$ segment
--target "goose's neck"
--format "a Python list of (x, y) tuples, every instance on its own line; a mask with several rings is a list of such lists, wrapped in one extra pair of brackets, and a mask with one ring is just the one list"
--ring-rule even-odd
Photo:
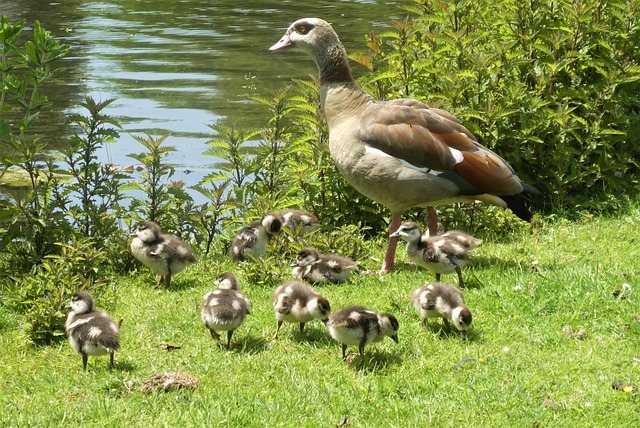
[(407, 248), (406, 246), (407, 253), (410, 255), (416, 255), (419, 249), (419, 242), (413, 241), (409, 241), (411, 242), (407, 242)]
[(318, 60), (320, 91), (320, 101), (326, 117), (329, 129), (341, 122), (345, 118), (354, 117), (365, 109), (374, 100), (354, 81), (350, 68), (346, 52), (340, 44), (328, 49), (323, 57)]
[(328, 48), (325, 54), (319, 60), (317, 64), (320, 74), (320, 83), (323, 84), (350, 82), (354, 82), (351, 72), (346, 52), (341, 45), (337, 45)]

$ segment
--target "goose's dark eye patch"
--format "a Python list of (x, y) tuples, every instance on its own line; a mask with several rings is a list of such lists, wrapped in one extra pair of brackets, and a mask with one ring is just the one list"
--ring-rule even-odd
[(305, 24), (300, 24), (296, 29), (297, 32), (301, 34), (306, 34), (310, 31), (311, 27)]

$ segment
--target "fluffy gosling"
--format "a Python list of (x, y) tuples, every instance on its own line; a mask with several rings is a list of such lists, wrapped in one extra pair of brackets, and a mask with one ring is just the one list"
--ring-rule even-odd
[(320, 223), (316, 216), (306, 211), (293, 209), (284, 209), (273, 213), (282, 221), (282, 226), (287, 228), (291, 232), (292, 236), (297, 237), (301, 236), (313, 229), (319, 227)]
[(205, 324), (214, 340), (220, 340), (220, 335), (217, 331), (227, 331), (227, 348), (231, 347), (231, 339), (234, 331), (242, 324), (249, 313), (250, 304), (247, 298), (239, 292), (239, 282), (237, 278), (233, 273), (228, 272), (222, 274), (215, 283), (219, 286), (216, 290), (210, 292), (205, 295), (201, 311), (201, 318)]
[(398, 336), (399, 324), (396, 318), (392, 315), (388, 313), (377, 313), (363, 307), (357, 306), (352, 306), (336, 311), (331, 315), (327, 324), (330, 334), (334, 339), (342, 344), (342, 359), (346, 360), (346, 352), (347, 346), (358, 346), (360, 358), (364, 358), (364, 349), (366, 345), (380, 341), (387, 335), (398, 344)]
[(110, 354), (110, 370), (114, 365), (114, 353), (120, 349), (119, 330), (115, 322), (104, 312), (96, 312), (92, 296), (88, 292), (80, 291), (73, 295), (69, 304), (71, 310), (66, 320), (65, 327), (69, 342), (73, 350), (77, 352), (82, 358), (83, 370), (86, 371), (88, 356), (100, 356)]
[(407, 242), (407, 256), (411, 261), (435, 274), (436, 281), (440, 281), (441, 274), (457, 272), (460, 288), (465, 288), (461, 270), (469, 261), (468, 251), (479, 245), (482, 241), (462, 232), (454, 231), (431, 237), (422, 235), (421, 227), (415, 222), (404, 222), (391, 237), (398, 237)]
[(266, 253), (268, 237), (280, 231), (282, 224), (280, 219), (272, 214), (267, 214), (261, 220), (257, 220), (242, 228), (235, 237), (230, 248), (230, 253), (231, 259), (235, 262), (257, 259), (261, 257)]
[(310, 247), (306, 247), (299, 252), (296, 260), (293, 264), (292, 274), (299, 279), (308, 281), (312, 283), (337, 283), (346, 282), (357, 268), (358, 264), (350, 258), (334, 254), (321, 255), (317, 249)]
[(135, 258), (153, 271), (158, 277), (158, 281), (155, 287), (159, 287), (164, 281), (166, 288), (170, 286), (172, 275), (179, 273), (187, 266), (196, 262), (196, 259), (189, 245), (180, 239), (173, 236), (162, 234), (159, 225), (152, 221), (144, 221), (139, 223), (134, 233), (135, 237), (131, 243), (131, 250)]
[(300, 333), (304, 333), (305, 322), (306, 323), (314, 319), (319, 319), (326, 323), (331, 312), (331, 308), (328, 300), (323, 297), (315, 290), (311, 287), (301, 282), (295, 281), (291, 281), (277, 287), (274, 292), (272, 297), (277, 324), (276, 330), (273, 339), (277, 339), (279, 330), (283, 322), (296, 323), (300, 323)]
[(437, 282), (437, 283), (423, 285), (414, 291), (411, 297), (411, 301), (414, 307), (418, 312), (425, 327), (427, 326), (429, 318), (442, 318), (445, 325), (449, 328), (449, 321), (450, 319), (464, 341), (466, 340), (468, 331), (472, 322), (472, 315), (470, 310), (465, 304), (464, 298), (462, 292), (454, 286), (446, 283)]

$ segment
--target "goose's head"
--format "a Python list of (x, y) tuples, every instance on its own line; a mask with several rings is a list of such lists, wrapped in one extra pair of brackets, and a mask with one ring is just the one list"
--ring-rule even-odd
[(382, 334), (389, 337), (397, 343), (399, 343), (398, 334), (399, 327), (399, 323), (396, 318), (396, 317), (391, 314), (387, 313), (379, 313), (378, 316), (378, 322), (381, 328)]
[(139, 239), (146, 243), (151, 243), (155, 242), (160, 238), (161, 230), (158, 224), (152, 221), (143, 221), (138, 224), (137, 228), (134, 233)]
[(296, 21), (290, 26), (282, 38), (268, 50), (274, 52), (294, 48), (298, 49), (308, 54), (315, 60), (318, 67), (322, 70), (326, 64), (346, 58), (346, 54), (342, 45), (336, 33), (328, 22), (318, 18), (304, 18)]
[(320, 257), (318, 250), (312, 247), (306, 247), (299, 252), (294, 266), (305, 267), (310, 265), (317, 261)]
[(321, 320), (326, 323), (328, 320), (331, 310), (330, 304), (328, 300), (323, 297), (319, 296), (312, 299), (309, 303), (309, 311), (313, 317)]
[(281, 230), (282, 226), (282, 222), (280, 218), (272, 214), (267, 214), (262, 218), (261, 223), (264, 228), (269, 235), (277, 233)]
[(398, 237), (403, 240), (410, 243), (417, 242), (420, 240), (422, 232), (420, 227), (417, 223), (411, 222), (406, 222), (401, 225), (394, 233), (390, 234), (390, 237)]
[(293, 48), (297, 48), (308, 51), (310, 53), (315, 51), (318, 46), (329, 43), (340, 43), (338, 38), (335, 32), (329, 23), (319, 18), (304, 18), (296, 21), (288, 28), (284, 36), (275, 44), (268, 51), (273, 52)]
[(74, 313), (78, 315), (91, 312), (94, 310), (94, 302), (92, 297), (88, 292), (81, 291), (74, 294), (71, 299), (69, 306)]
[(467, 336), (467, 332), (471, 326), (472, 320), (472, 315), (470, 310), (466, 306), (455, 308), (452, 312), (452, 321), (456, 328), (459, 332), (462, 338), (462, 339), (466, 340)]
[(228, 272), (224, 272), (226, 273), (221, 274), (215, 282), (219, 289), (230, 290), (239, 290), (239, 281), (234, 273)]

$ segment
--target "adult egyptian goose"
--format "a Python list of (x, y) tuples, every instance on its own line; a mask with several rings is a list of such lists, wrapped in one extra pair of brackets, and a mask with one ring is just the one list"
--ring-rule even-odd
[(347, 281), (358, 267), (358, 263), (347, 257), (336, 254), (320, 254), (318, 250), (312, 247), (305, 247), (299, 251), (296, 261), (292, 265), (292, 274), (299, 279), (308, 281), (312, 283), (339, 283)]
[(119, 330), (115, 322), (104, 312), (96, 312), (92, 296), (88, 292), (80, 291), (73, 295), (69, 304), (71, 310), (65, 324), (65, 329), (71, 346), (82, 358), (83, 370), (86, 370), (88, 355), (95, 356), (110, 355), (110, 369), (114, 367), (114, 353), (120, 349)]
[[(495, 153), (479, 144), (474, 136), (452, 114), (412, 99), (402, 99), (387, 101), (376, 101), (359, 87), (352, 76), (346, 52), (336, 33), (327, 22), (316, 18), (305, 18), (294, 22), (279, 41), (270, 48), (270, 52), (296, 48), (308, 54), (314, 59), (319, 71), (320, 99), (329, 130), (329, 149), (337, 168), (350, 184), (361, 193), (388, 208), (392, 217), (389, 228), (391, 234), (401, 225), (401, 214), (412, 206), (428, 206), (431, 235), (435, 234), (437, 216), (432, 206), (448, 203), (478, 200), (509, 208), (519, 217), (527, 221), (531, 219), (531, 214), (523, 202), (522, 194), (537, 193), (536, 189), (522, 182), (508, 163)], [(391, 237), (381, 271), (386, 272), (393, 269), (397, 237)]]
[(164, 281), (166, 287), (170, 286), (172, 275), (179, 273), (187, 266), (197, 261), (189, 245), (177, 237), (163, 234), (158, 224), (152, 221), (144, 221), (139, 223), (134, 234), (134, 238), (131, 243), (131, 250), (135, 258), (153, 271), (158, 277), (158, 281), (155, 287), (159, 287)]
[(472, 322), (472, 315), (470, 310), (465, 304), (464, 298), (462, 292), (454, 286), (449, 284), (437, 282), (432, 284), (427, 284), (415, 290), (411, 297), (411, 301), (414, 307), (418, 312), (422, 320), (425, 327), (426, 327), (430, 318), (442, 318), (445, 325), (449, 328), (449, 321), (450, 319), (463, 339), (467, 339), (467, 333)]
[(233, 333), (244, 321), (246, 317), (250, 312), (250, 304), (248, 300), (239, 290), (239, 282), (236, 276), (230, 272), (225, 272), (216, 281), (218, 288), (208, 293), (204, 297), (204, 301), (201, 310), (201, 318), (205, 324), (214, 340), (221, 340), (218, 331), (227, 331), (227, 348), (231, 347), (231, 340)]
[(405, 222), (390, 236), (399, 238), (407, 242), (407, 255), (410, 260), (420, 266), (425, 268), (436, 275), (436, 281), (440, 281), (441, 274), (457, 272), (460, 288), (465, 288), (461, 270), (469, 261), (468, 251), (481, 244), (482, 240), (476, 238), (459, 231), (453, 231), (431, 237), (422, 235), (421, 227), (415, 222)]
[(304, 333), (305, 323), (317, 318), (325, 322), (328, 320), (331, 308), (328, 300), (311, 287), (301, 282), (295, 281), (290, 281), (276, 288), (273, 294), (273, 302), (275, 314), (277, 321), (277, 326), (273, 340), (277, 339), (279, 330), (283, 322), (299, 323), (300, 327), (300, 332)]
[(358, 346), (360, 358), (364, 358), (364, 349), (366, 345), (380, 341), (387, 335), (398, 344), (398, 336), (399, 324), (396, 318), (392, 315), (388, 313), (378, 313), (360, 306), (352, 306), (336, 311), (331, 315), (327, 324), (331, 337), (342, 344), (342, 354), (343, 360), (346, 360), (346, 350), (348, 346)]
[(230, 255), (233, 261), (238, 262), (261, 258), (266, 253), (268, 240), (270, 236), (280, 231), (282, 224), (281, 220), (276, 216), (272, 214), (267, 214), (260, 220), (253, 221), (239, 231), (232, 242), (230, 249)]

